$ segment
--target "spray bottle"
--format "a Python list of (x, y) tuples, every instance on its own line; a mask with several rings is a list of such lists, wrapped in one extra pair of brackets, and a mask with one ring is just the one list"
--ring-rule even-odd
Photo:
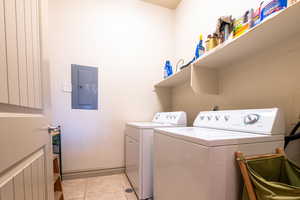
[(197, 59), (201, 57), (205, 52), (205, 49), (203, 45), (203, 37), (201, 33), (200, 38), (200, 40), (198, 44), (197, 45), (195, 55), (195, 59)]

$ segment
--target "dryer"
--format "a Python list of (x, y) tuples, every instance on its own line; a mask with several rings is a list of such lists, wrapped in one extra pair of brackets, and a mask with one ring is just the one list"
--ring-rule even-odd
[(276, 148), (283, 147), (284, 141), (284, 119), (278, 108), (272, 109), (248, 110), (215, 111), (201, 112), (194, 122), (194, 127), (166, 128), (155, 129), (154, 138), (154, 200), (181, 200), (185, 199), (192, 200), (239, 200), (242, 193), (242, 181), (235, 157), (234, 153), (238, 151), (244, 152), (247, 155), (253, 155), (270, 153), (274, 152)]
[(133, 188), (139, 199), (147, 199), (153, 197), (153, 130), (154, 128), (186, 126), (187, 121), (186, 112), (162, 112), (156, 114), (151, 122), (130, 122), (126, 124), (125, 135), (125, 160), (126, 174)]

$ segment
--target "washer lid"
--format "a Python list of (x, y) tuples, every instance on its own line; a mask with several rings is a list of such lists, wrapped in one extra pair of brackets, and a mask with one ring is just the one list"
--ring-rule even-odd
[(161, 128), (155, 129), (155, 132), (181, 139), (202, 145), (207, 146), (218, 146), (235, 145), (240, 144), (255, 143), (275, 141), (280, 141), (284, 139), (284, 135), (262, 135), (250, 133), (221, 130), (195, 127), (184, 127), (178, 128)]
[(173, 124), (167, 123), (163, 123), (147, 122), (129, 122), (125, 125), (129, 126), (142, 129), (150, 129), (154, 128), (167, 127), (171, 127), (178, 126)]

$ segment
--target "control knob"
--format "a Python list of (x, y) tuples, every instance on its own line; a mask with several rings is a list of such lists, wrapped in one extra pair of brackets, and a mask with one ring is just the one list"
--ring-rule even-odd
[(225, 121), (229, 121), (229, 116), (227, 115), (225, 116), (224, 117)]
[(257, 114), (250, 114), (244, 117), (244, 123), (247, 125), (255, 124), (259, 119), (261, 117)]

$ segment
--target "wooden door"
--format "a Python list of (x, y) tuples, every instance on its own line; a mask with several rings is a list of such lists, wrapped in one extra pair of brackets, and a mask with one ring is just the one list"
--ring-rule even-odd
[[(49, 93), (42, 89), (42, 85), (46, 85), (44, 79), (50, 75), (46, 73), (45, 66), (47, 62), (45, 36), (44, 26), (47, 26), (42, 21), (48, 21), (40, 16), (47, 16), (42, 10), (47, 10), (46, 7), (47, 0), (0, 0), (0, 200), (53, 200), (53, 174), (51, 137), (48, 133), (48, 120), (44, 113), (50, 107), (44, 108), (42, 100), (49, 99)], [(44, 95), (42, 99), (42, 91)]]

